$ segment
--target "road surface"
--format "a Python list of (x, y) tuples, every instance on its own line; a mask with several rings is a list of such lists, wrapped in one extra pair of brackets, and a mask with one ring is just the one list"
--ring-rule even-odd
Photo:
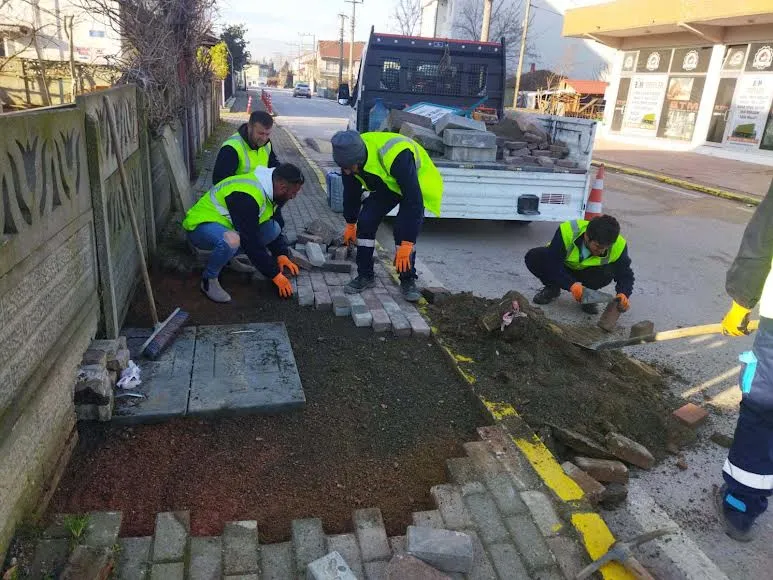
[[(773, 569), (773, 553), (768, 539), (773, 536), (773, 514), (769, 511), (759, 522), (757, 539), (749, 544), (738, 544), (720, 532), (709, 497), (712, 485), (721, 483), (720, 471), (727, 451), (708, 440), (714, 431), (732, 436), (740, 395), (737, 385), (738, 353), (751, 347), (751, 338), (733, 339), (710, 337), (628, 348), (628, 353), (640, 359), (669, 367), (684, 377), (684, 382), (673, 381), (672, 389), (680, 396), (712, 407), (710, 422), (699, 430), (699, 444), (683, 452), (688, 469), (678, 469), (675, 457), (667, 459), (650, 472), (638, 472), (633, 480), (627, 506), (602, 513), (616, 536), (621, 539), (658, 527), (676, 524), (685, 532), (679, 537), (642, 547), (642, 560), (661, 578), (743, 578), (769, 578)], [(629, 242), (636, 279), (631, 310), (620, 319), (623, 325), (649, 318), (660, 330), (719, 321), (731, 303), (724, 290), (725, 274), (734, 257), (745, 226), (754, 210), (747, 206), (636, 177), (607, 173), (604, 193), (604, 211), (617, 217)], [(431, 219), (426, 222), (417, 245), (420, 260), (446, 288), (494, 298), (514, 288), (531, 297), (541, 286), (526, 269), (522, 259), (528, 249), (549, 242), (558, 224), (546, 223), (519, 224), (481, 221)], [(345, 128), (350, 109), (332, 101), (296, 99), (277, 91), (273, 99), (280, 124), (292, 130), (302, 143), (305, 138), (329, 139), (333, 132)], [(548, 315), (564, 322), (589, 321), (565, 292), (561, 299), (545, 308)], [(379, 239), (386, 247), (392, 247), (388, 224), (380, 230)], [(325, 155), (315, 154), (316, 160), (325, 161)]]

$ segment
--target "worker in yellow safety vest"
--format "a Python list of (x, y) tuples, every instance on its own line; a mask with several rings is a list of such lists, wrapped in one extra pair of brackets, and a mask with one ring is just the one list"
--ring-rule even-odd
[[(423, 147), (411, 139), (400, 134), (384, 132), (369, 132), (360, 134), (355, 131), (342, 131), (335, 134), (331, 140), (334, 160), (343, 170), (345, 232), (343, 241), (348, 245), (356, 240), (358, 276), (345, 287), (345, 293), (357, 293), (375, 285), (373, 261), (376, 231), (383, 218), (399, 204), (399, 209), (393, 230), (396, 249), (395, 265), (400, 277), (401, 292), (407, 301), (418, 301), (421, 296), (416, 285), (415, 244), (424, 219), (425, 210), (439, 217), (441, 210), (443, 183), (441, 175)], [(371, 193), (362, 201), (363, 189)]]
[(237, 131), (222, 144), (214, 165), (212, 181), (216, 185), (225, 178), (246, 173), (251, 173), (256, 167), (277, 167), (280, 163), (273, 149), (270, 136), (274, 122), (272, 117), (266, 111), (254, 111), (250, 116), (248, 123), (242, 124)]

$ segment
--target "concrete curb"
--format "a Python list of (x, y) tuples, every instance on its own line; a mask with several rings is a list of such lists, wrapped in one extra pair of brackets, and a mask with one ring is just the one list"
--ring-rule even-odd
[(725, 190), (704, 185), (658, 173), (648, 171), (623, 165), (616, 164), (601, 160), (594, 159), (591, 165), (598, 166), (603, 164), (605, 168), (616, 171), (621, 173), (650, 179), (682, 188), (700, 192), (717, 197), (752, 205), (759, 205), (761, 199), (750, 195)]

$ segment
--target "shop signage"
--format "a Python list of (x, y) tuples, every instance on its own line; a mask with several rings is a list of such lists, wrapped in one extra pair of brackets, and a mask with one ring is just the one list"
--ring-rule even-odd
[(727, 127), (725, 142), (740, 146), (759, 147), (773, 99), (773, 75), (747, 75), (741, 77), (734, 94)]
[(648, 135), (654, 135), (657, 129), (664, 101), (668, 79), (667, 75), (640, 75), (632, 78), (623, 124), (623, 129), (627, 132)]
[(754, 73), (767, 72), (773, 72), (773, 42), (756, 43), (751, 45), (745, 71)]
[(723, 66), (723, 70), (742, 70), (744, 65), (748, 45), (742, 45), (738, 46), (732, 46), (728, 47)]

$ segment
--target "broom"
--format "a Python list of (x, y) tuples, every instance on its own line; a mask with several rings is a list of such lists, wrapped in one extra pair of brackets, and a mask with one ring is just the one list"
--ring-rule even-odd
[(174, 340), (176, 335), (189, 318), (189, 314), (178, 307), (172, 313), (163, 323), (159, 323), (153, 292), (149, 276), (135, 211), (122, 158), (115, 120), (112, 108), (107, 97), (103, 97), (103, 102), (106, 110), (110, 136), (117, 162), (122, 189), (125, 196), (130, 218), (133, 233), (137, 247), (143, 279), (149, 303), (150, 312), (154, 327), (153, 333), (141, 347), (142, 354), (148, 358), (155, 360)]

